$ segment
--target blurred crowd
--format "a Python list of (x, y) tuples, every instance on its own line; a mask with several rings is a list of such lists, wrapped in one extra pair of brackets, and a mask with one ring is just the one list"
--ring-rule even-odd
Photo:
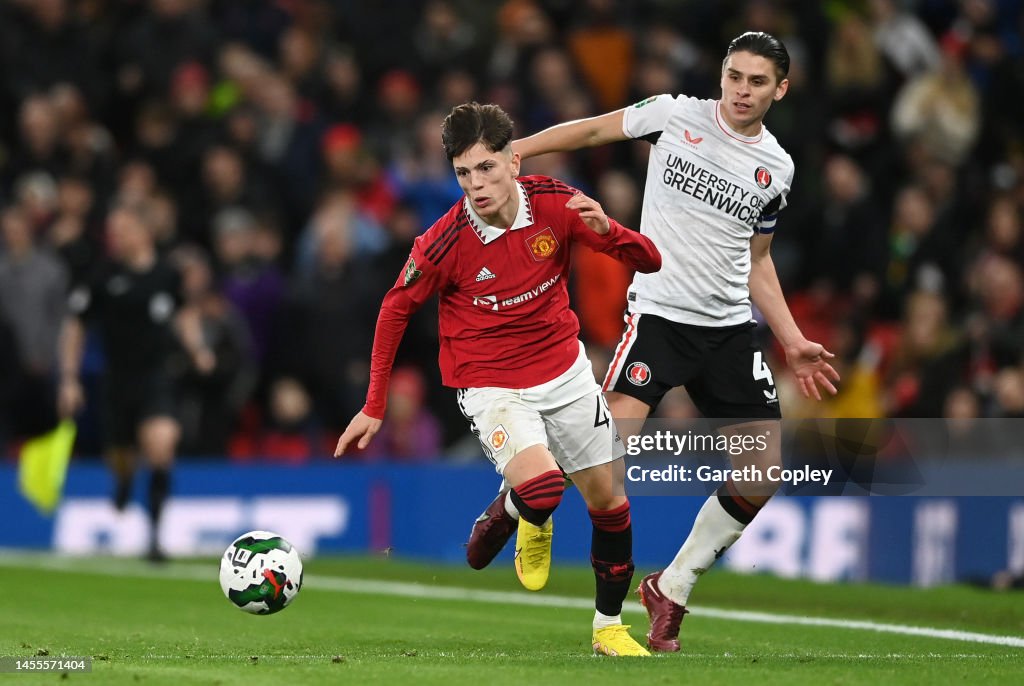
[[(744, 30), (765, 30), (783, 39), (793, 59), (789, 94), (769, 112), (766, 123), (797, 163), (795, 184), (773, 245), (775, 262), (794, 314), (808, 336), (834, 351), (844, 380), (839, 395), (819, 405), (804, 404), (787, 384), (782, 357), (773, 361), (788, 416), (917, 417), (1024, 417), (1024, 97), (1021, 5), (1015, 0), (722, 1), (673, 0), (390, 0), (0, 0), (0, 401), (19, 373), (52, 378), (67, 294), (88, 277), (106, 251), (105, 214), (115, 201), (140, 205), (161, 252), (181, 271), (185, 301), (201, 314), (204, 337), (217, 356), (214, 370), (182, 369), (180, 403), (184, 454), (301, 461), (328, 455), (341, 428), (363, 403), (377, 306), (403, 265), (413, 240), (461, 196), (440, 146), (439, 123), (452, 106), (472, 99), (498, 103), (511, 113), (521, 136), (562, 121), (603, 113), (660, 92), (717, 98), (721, 58), (730, 39)], [(410, 460), (479, 452), (436, 368), (436, 313), (429, 306), (414, 317), (399, 354), (385, 430), (362, 460), (387, 456)], [(599, 198), (609, 215), (637, 228), (649, 145), (636, 142), (530, 160), (522, 171), (556, 176)], [(620, 336), (628, 272), (604, 257), (580, 252), (571, 290), (598, 373)], [(98, 417), (88, 409), (81, 418), (79, 452), (96, 455), (102, 444)], [(105, 365), (102, 342), (91, 339), (84, 369), (86, 387), (94, 392)], [(668, 397), (659, 412), (685, 417), (694, 411), (682, 393)], [(7, 415), (0, 418), (0, 447), (16, 433)], [(37, 403), (12, 403), (25, 412)]]

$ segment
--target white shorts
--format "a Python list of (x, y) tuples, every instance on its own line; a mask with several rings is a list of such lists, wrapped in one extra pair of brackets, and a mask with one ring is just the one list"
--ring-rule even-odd
[(557, 378), (540, 385), (523, 389), (488, 387), (462, 389), (458, 391), (458, 403), (498, 474), (503, 474), (505, 467), (518, 452), (538, 444), (548, 448), (561, 468), (568, 474), (610, 462), (623, 456), (625, 452), (602, 392), (594, 377), (591, 365), (581, 343), (579, 357), (569, 369)]

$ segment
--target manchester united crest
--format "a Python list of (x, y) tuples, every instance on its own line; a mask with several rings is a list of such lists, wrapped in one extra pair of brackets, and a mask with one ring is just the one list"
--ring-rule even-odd
[(488, 442), (495, 453), (500, 452), (504, 447), (508, 439), (508, 435), (503, 425), (500, 424), (492, 430), (488, 436)]
[(559, 244), (551, 228), (547, 227), (541, 231), (527, 238), (527, 243), (535, 260), (539, 261), (551, 258), (559, 248)]

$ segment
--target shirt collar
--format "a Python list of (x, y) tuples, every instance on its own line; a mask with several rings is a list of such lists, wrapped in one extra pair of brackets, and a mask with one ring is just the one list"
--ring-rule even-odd
[[(467, 196), (463, 198), (463, 207), (475, 233), (485, 245), (501, 237), (505, 232), (504, 228), (492, 226), (482, 219), (473, 208)], [(516, 179), (516, 185), (519, 198), (519, 204), (516, 217), (508, 231), (517, 230), (532, 225), (534, 222), (531, 204), (525, 190), (520, 182)]]

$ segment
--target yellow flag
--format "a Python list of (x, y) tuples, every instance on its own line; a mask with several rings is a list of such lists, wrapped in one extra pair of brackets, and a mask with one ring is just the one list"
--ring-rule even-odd
[(73, 420), (62, 420), (52, 431), (29, 440), (23, 446), (20, 452), (19, 471), (19, 489), (23, 496), (43, 514), (48, 515), (52, 513), (61, 497), (76, 433), (76, 426)]

